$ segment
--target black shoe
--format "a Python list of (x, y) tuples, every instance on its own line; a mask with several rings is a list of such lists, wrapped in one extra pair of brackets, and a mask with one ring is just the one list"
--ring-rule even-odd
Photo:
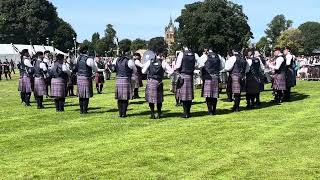
[(240, 111), (238, 107), (233, 107), (232, 110), (234, 112), (239, 112)]
[(156, 119), (156, 118), (155, 114), (151, 114), (150, 119)]

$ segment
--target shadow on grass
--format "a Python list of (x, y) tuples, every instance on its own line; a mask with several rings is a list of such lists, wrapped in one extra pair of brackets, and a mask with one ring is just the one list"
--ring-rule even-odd
[(133, 102), (129, 102), (130, 105), (140, 105), (146, 103), (146, 101), (137, 101)]

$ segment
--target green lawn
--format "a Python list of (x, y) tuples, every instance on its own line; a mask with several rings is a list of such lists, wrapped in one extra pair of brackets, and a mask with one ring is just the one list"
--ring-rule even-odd
[[(105, 86), (105, 94), (95, 95), (90, 104), (90, 115), (80, 115), (78, 105), (77, 98), (68, 98), (66, 112), (56, 114), (52, 100), (45, 100), (46, 110), (37, 110), (35, 104), (30, 108), (26, 108), (21, 104), (17, 90), (17, 75), (13, 81), (0, 81), (0, 179), (32, 178), (45, 179), (94, 179), (98, 178), (109, 179), (231, 179), (320, 179), (320, 82), (312, 82), (300, 81), (295, 89), (294, 101), (277, 106), (268, 103), (272, 98), (270, 87), (262, 94), (263, 108), (249, 111), (244, 110), (238, 113), (231, 113), (232, 104), (225, 101), (226, 95), (222, 94), (218, 106), (218, 116), (206, 116), (206, 107), (198, 89), (196, 93), (195, 105), (192, 107), (193, 119), (180, 119), (181, 107), (175, 107), (174, 97), (169, 91), (169, 81), (166, 82), (165, 91), (164, 118), (160, 120), (150, 120), (148, 106), (143, 99), (132, 101), (128, 113), (129, 117), (125, 119), (119, 119), (114, 96), (114, 81), (108, 81)], [(245, 101), (240, 104), (245, 107)]]

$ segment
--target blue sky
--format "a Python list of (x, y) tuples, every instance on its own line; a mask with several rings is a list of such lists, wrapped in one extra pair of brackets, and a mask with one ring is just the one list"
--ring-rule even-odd
[[(153, 37), (159, 36), (163, 36), (164, 28), (169, 22), (170, 14), (174, 18), (178, 17), (185, 4), (196, 2), (196, 0), (89, 0), (50, 0), (57, 8), (60, 17), (71, 24), (78, 34), (79, 41), (86, 39), (91, 39), (91, 35), (95, 32), (99, 32), (101, 36), (105, 28), (106, 24), (113, 24), (117, 31), (119, 39), (127, 38), (131, 39), (140, 38), (148, 40)], [(306, 21), (320, 21), (320, 0), (231, 0), (234, 2), (243, 5), (244, 11), (249, 18), (249, 23), (255, 38), (253, 42), (258, 41), (263, 35), (267, 25), (275, 15), (283, 13), (289, 19), (294, 21), (294, 27), (298, 27), (302, 23)]]

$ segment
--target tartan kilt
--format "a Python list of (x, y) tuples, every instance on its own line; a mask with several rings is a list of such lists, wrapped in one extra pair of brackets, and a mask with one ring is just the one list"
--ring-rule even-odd
[(278, 90), (286, 90), (286, 77), (285, 72), (283, 72), (279, 74), (275, 74), (273, 77), (273, 89)]
[(204, 80), (202, 93), (202, 97), (209, 98), (218, 98), (219, 96), (219, 77), (217, 77), (219, 76), (215, 77), (211, 80)]
[(231, 74), (231, 90), (233, 94), (240, 94), (241, 92), (242, 87), (241, 86), (241, 75), (239, 74)]
[(57, 98), (64, 98), (66, 97), (66, 93), (65, 89), (66, 81), (64, 79), (60, 78), (52, 78), (51, 81), (51, 96)]
[(77, 87), (78, 97), (81, 98), (89, 98), (93, 97), (93, 91), (92, 78), (90, 77), (81, 76), (77, 76), (77, 85), (78, 89)]
[(290, 87), (294, 87), (296, 85), (296, 81), (295, 72), (293, 69), (289, 68), (288, 68), (286, 72), (286, 86), (290, 88)]
[(131, 83), (128, 77), (117, 77), (116, 82), (115, 99), (122, 100), (128, 100), (132, 99), (133, 95), (132, 97)]
[(96, 73), (95, 75), (95, 79), (96, 83), (104, 83), (105, 81), (103, 73)]
[(193, 80), (193, 76), (191, 75), (181, 74), (182, 79), (183, 77), (184, 83), (181, 88), (177, 90), (177, 97), (182, 101), (192, 101), (194, 98), (194, 93)]
[(26, 93), (28, 93), (32, 92), (32, 88), (31, 81), (30, 77), (29, 77), (25, 75), (19, 79), (19, 82), (18, 91)]
[(34, 88), (34, 92), (35, 96), (42, 96), (47, 95), (46, 89), (46, 85), (45, 81), (43, 77), (35, 77), (35, 81), (34, 84), (35, 82)]
[(246, 81), (246, 90), (247, 94), (256, 94), (260, 93), (261, 83), (260, 84), (260, 79), (251, 74), (249, 74), (248, 76), (247, 74)]
[(147, 82), (145, 93), (145, 98), (148, 103), (152, 103), (156, 104), (161, 103), (164, 101), (163, 87), (163, 83), (158, 81), (154, 79), (149, 79)]

